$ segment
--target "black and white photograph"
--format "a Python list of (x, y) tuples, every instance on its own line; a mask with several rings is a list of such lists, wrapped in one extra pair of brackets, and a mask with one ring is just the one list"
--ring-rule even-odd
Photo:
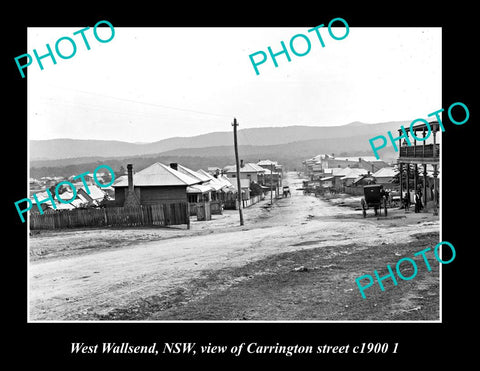
[[(466, 243), (476, 192), (471, 141), (475, 112), (466, 85), (467, 69), (459, 70), (461, 50), (453, 42), (452, 26), (445, 19), (421, 21), (419, 16), (401, 21), (369, 18), (364, 22), (352, 12), (325, 12), (290, 21), (191, 23), (180, 19), (128, 20), (100, 10), (86, 17), (22, 24), (25, 40), (9, 56), (9, 80), (24, 90), (18, 114), (26, 125), (12, 125), (12, 129), (25, 131), (12, 137), (25, 144), (16, 158), (15, 188), (9, 195), (8, 217), (20, 232), (15, 249), (21, 293), (25, 293), (15, 314), (36, 344), (49, 332), (54, 338), (52, 352), (64, 359), (156, 360), (169, 359), (250, 359), (301, 360), (407, 358), (422, 344), (433, 350), (453, 330), (461, 309), (472, 310), (457, 286), (472, 273), (464, 264), (472, 261)], [(456, 35), (470, 36), (455, 29)]]
[[(29, 44), (33, 47), (68, 36), (78, 44), (74, 57), (54, 63), (49, 55), (41, 60), (43, 70), (32, 64), (28, 69), (29, 187), (33, 205), (29, 212), (29, 321), (440, 321), (441, 312), (439, 266), (432, 248), (440, 242), (441, 148), (438, 119), (428, 115), (441, 108), (441, 30), (437, 28), (354, 28), (341, 18), (321, 28), (145, 28), (99, 27), (82, 32), (92, 49), (88, 50), (74, 28), (29, 29)], [(66, 39), (57, 44), (59, 53), (71, 55), (73, 44)], [(432, 269), (415, 253), (431, 246), (425, 256)], [(160, 39), (162, 48), (151, 48)]]

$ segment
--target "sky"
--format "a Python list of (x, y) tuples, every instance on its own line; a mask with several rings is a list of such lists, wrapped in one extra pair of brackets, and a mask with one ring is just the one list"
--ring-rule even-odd
[[(326, 46), (322, 47), (315, 33), (307, 30), (316, 26), (276, 28), (137, 28), (115, 27), (115, 34), (111, 42), (101, 43), (94, 38), (92, 27), (84, 33), (91, 48), (87, 50), (81, 36), (72, 34), (86, 26), (65, 28), (28, 28), (27, 53), (32, 55), (35, 48), (40, 56), (47, 52), (46, 43), (54, 50), (57, 39), (67, 36), (75, 40), (77, 51), (71, 59), (61, 59), (55, 54), (57, 65), (48, 57), (41, 60), (45, 69), (41, 71), (35, 60), (27, 69), (28, 136), (30, 140), (61, 138), (115, 140), (134, 142), (152, 142), (176, 136), (191, 136), (218, 131), (230, 131), (233, 118), (238, 118), (239, 129), (246, 128), (299, 125), (318, 126), (344, 125), (356, 121), (369, 123), (426, 118), (428, 114), (441, 108), (441, 28), (350, 28), (348, 36), (340, 41), (330, 37), (326, 26), (319, 31)], [(265, 63), (258, 66), (260, 74), (256, 74), (248, 55), (271, 47), (274, 53), (281, 50), (281, 40), (287, 45), (291, 61), (279, 54), (276, 69), (270, 56)], [(289, 46), (290, 39), (297, 34), (307, 35), (311, 44), (310, 52), (302, 57), (293, 54)], [(58, 47), (65, 56), (74, 50), (67, 40), (63, 40)], [(306, 41), (297, 36), (294, 46), (299, 53), (306, 51)], [(111, 33), (107, 27), (98, 30), (99, 38), (107, 39)], [(345, 30), (339, 22), (332, 32), (340, 37)]]

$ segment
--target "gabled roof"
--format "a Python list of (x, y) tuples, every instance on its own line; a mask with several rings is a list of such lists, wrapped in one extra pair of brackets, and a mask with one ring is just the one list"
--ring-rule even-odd
[(371, 173), (369, 176), (367, 173), (356, 178), (353, 182), (353, 184), (356, 184), (363, 180), (364, 180), (368, 183), (375, 183), (375, 180)]
[(319, 162), (323, 159), (333, 158), (334, 157), (328, 154), (319, 154), (315, 156), (308, 160), (306, 161)]
[(87, 192), (84, 186), (81, 188), (88, 196), (94, 200), (103, 200), (105, 196), (105, 192), (99, 187), (95, 185), (89, 185), (88, 188), (90, 193)]
[(344, 176), (349, 172), (350, 168), (332, 168), (332, 176)]
[(271, 169), (267, 168), (263, 168), (264, 172), (265, 175), (274, 174), (279, 174), (279, 172), (277, 171), (272, 171)]
[[(241, 189), (245, 189), (250, 187), (250, 180), (248, 179), (240, 179), (240, 185)], [(236, 191), (237, 189), (237, 178), (227, 178), (231, 185)]]
[(223, 187), (221, 188), (233, 188), (233, 186), (228, 177), (224, 175), (219, 175), (216, 179), (217, 182), (221, 184), (222, 184)]
[(333, 174), (335, 176), (339, 176), (343, 177), (340, 179), (345, 179), (352, 178), (354, 179), (361, 175), (367, 174), (368, 172), (367, 170), (360, 168), (349, 168), (347, 167)]
[(210, 180), (204, 184), (211, 186), (216, 191), (220, 190), (224, 188), (231, 188), (232, 186), (227, 177), (219, 175), (218, 177), (215, 177), (204, 170), (200, 169), (196, 172), (209, 178)]
[(361, 156), (361, 159), (368, 162), (386, 162), (379, 158), (378, 160), (375, 156)]
[(77, 206), (77, 204), (88, 204), (89, 202), (89, 201), (86, 197), (81, 194), (77, 193), (77, 198), (70, 203), (75, 204), (73, 205)]
[[(270, 171), (261, 167), (254, 163), (245, 163), (243, 167), (240, 168), (240, 172), (258, 172), (256, 173)], [(236, 165), (231, 165), (233, 166), (228, 166), (224, 169), (225, 171), (230, 173), (232, 172), (236, 172)]]
[(65, 204), (63, 203), (57, 203), (56, 205), (56, 209), (59, 210), (71, 210), (76, 208), (76, 206), (72, 205), (72, 203)]
[(354, 162), (358, 162), (359, 160), (359, 156), (355, 156), (357, 157), (336, 157), (332, 159), (334, 160), (345, 161)]
[(394, 167), (383, 167), (385, 168), (380, 169), (372, 175), (375, 177), (393, 177), (399, 172), (395, 170)]
[(223, 170), (219, 167), (212, 166), (214, 167), (207, 167), (207, 171), (211, 173), (215, 173), (218, 170)]
[(178, 164), (177, 167), (177, 171), (178, 171), (184, 174), (192, 177), (195, 179), (197, 179), (201, 182), (206, 182), (210, 180), (210, 177), (190, 169), (182, 165)]
[(210, 180), (215, 179), (215, 177), (206, 171), (202, 169), (197, 170), (196, 172), (205, 176), (209, 178)]
[(191, 193), (195, 194), (196, 193), (205, 193), (215, 190), (211, 185), (207, 184), (198, 184), (196, 185), (188, 186), (187, 189), (187, 193)]
[(263, 160), (259, 161), (256, 165), (261, 166), (259, 167), (270, 166), (277, 166), (278, 164), (278, 162), (269, 160), (267, 159), (268, 160)]
[[(49, 197), (47, 192), (46, 190), (44, 191), (35, 193), (36, 197), (40, 203), (40, 204), (44, 204), (49, 206), (49, 207), (53, 208), (52, 203), (50, 200), (43, 202), (42, 201), (47, 199)], [(36, 204), (36, 200), (33, 196), (31, 199), (31, 200), (33, 204)], [(52, 197), (55, 197), (55, 194), (52, 194)]]
[[(64, 192), (60, 195), (60, 198), (65, 201), (71, 200), (73, 197), (74, 193), (70, 191), (66, 191)], [(57, 201), (57, 196), (56, 199)]]
[[(201, 181), (191, 176), (175, 170), (170, 167), (159, 162), (157, 162), (138, 172), (133, 174), (133, 180), (134, 186), (188, 186), (202, 182)], [(122, 176), (117, 179), (113, 185), (113, 187), (128, 187), (128, 176)]]
[(73, 200), (70, 204), (77, 208), (86, 206), (89, 204), (89, 200), (88, 200), (85, 198), (80, 194), (78, 194), (76, 199)]

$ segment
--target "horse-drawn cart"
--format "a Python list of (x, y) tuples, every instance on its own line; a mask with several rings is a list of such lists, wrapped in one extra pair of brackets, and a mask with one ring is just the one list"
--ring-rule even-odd
[(388, 196), (384, 190), (382, 185), (372, 184), (374, 185), (364, 185), (364, 196), (361, 200), (362, 211), (363, 213), (363, 217), (367, 217), (366, 210), (370, 207), (374, 208), (375, 215), (379, 215), (378, 214), (379, 209), (383, 208), (385, 216), (387, 216), (387, 200)]

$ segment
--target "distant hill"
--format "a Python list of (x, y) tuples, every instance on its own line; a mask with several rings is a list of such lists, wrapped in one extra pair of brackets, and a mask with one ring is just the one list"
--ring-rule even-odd
[[(288, 144), (292, 151), (300, 151), (306, 154), (306, 148), (311, 148), (313, 152), (311, 156), (323, 152), (333, 152), (360, 151), (369, 149), (368, 138), (379, 135), (385, 135), (388, 130), (397, 130), (400, 125), (409, 125), (408, 121), (371, 124), (356, 122), (347, 125), (326, 127), (322, 126), (300, 126), (253, 128), (242, 129), (238, 131), (238, 137), (239, 145), (244, 146), (245, 151), (249, 148), (254, 152), (260, 154), (270, 151), (285, 150), (285, 146), (276, 148), (272, 147)], [(182, 155), (182, 149), (189, 149), (189, 154), (193, 149), (200, 155), (201, 149), (205, 149), (203, 154), (224, 152), (233, 146), (233, 132), (214, 132), (191, 137), (178, 137), (166, 139), (150, 143), (132, 143), (120, 141), (98, 140), (59, 139), (43, 140), (30, 140), (30, 161), (69, 159), (88, 157), (92, 159), (101, 157), (105, 158), (153, 155), (163, 153), (171, 155)], [(258, 147), (269, 147), (262, 149)]]
[[(256, 157), (263, 159), (268, 157), (277, 158), (290, 158), (290, 157), (306, 159), (320, 153), (336, 154), (338, 156), (342, 153), (357, 153), (373, 155), (368, 140), (373, 136), (369, 135), (359, 135), (350, 137), (326, 139), (312, 139), (272, 145), (239, 145), (239, 157)], [(233, 156), (234, 152), (233, 145), (228, 146), (221, 146), (197, 148), (188, 148), (188, 155), (204, 157)], [(185, 149), (181, 148), (160, 153), (160, 155), (167, 156), (185, 156)], [(389, 153), (387, 146), (381, 153), (383, 155)]]
[[(212, 166), (224, 167), (235, 163), (232, 132), (217, 132), (188, 138), (172, 138), (152, 143), (130, 143), (118, 141), (59, 139), (30, 142), (30, 176), (37, 179), (43, 176), (60, 176), (67, 177), (95, 169), (99, 165), (108, 165), (118, 172), (129, 163), (133, 163), (135, 171), (139, 171), (155, 162), (169, 163), (177, 162), (195, 170)], [(302, 169), (302, 161), (322, 153), (334, 154), (338, 156), (373, 156), (368, 140), (376, 135), (385, 135), (388, 130), (396, 130), (401, 125), (408, 125), (408, 122), (392, 122), (377, 124), (365, 124), (356, 122), (348, 125), (333, 127), (294, 126), (278, 128), (266, 128), (244, 129), (239, 131), (239, 156), (246, 162), (257, 162), (261, 159), (269, 159), (277, 161), (289, 170)], [(397, 157), (391, 145), (381, 151), (382, 160), (390, 161)]]

